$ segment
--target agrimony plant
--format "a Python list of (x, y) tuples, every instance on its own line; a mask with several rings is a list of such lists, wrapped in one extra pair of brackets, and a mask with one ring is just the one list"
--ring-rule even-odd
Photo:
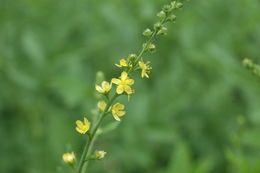
[(98, 150), (94, 152), (92, 150), (93, 144), (98, 134), (103, 133), (100, 129), (102, 122), (107, 116), (112, 115), (116, 121), (121, 121), (121, 119), (125, 114), (125, 105), (116, 101), (117, 98), (123, 96), (127, 96), (129, 100), (134, 91), (133, 86), (135, 82), (131, 77), (134, 72), (140, 72), (141, 78), (149, 78), (149, 75), (152, 69), (151, 62), (145, 60), (145, 55), (151, 53), (155, 51), (156, 47), (154, 43), (154, 39), (158, 36), (162, 36), (167, 34), (167, 29), (165, 25), (167, 23), (176, 21), (175, 11), (181, 9), (183, 5), (179, 0), (174, 0), (170, 4), (163, 6), (162, 10), (157, 14), (159, 21), (154, 24), (153, 28), (148, 28), (144, 30), (143, 35), (146, 39), (139, 54), (130, 54), (126, 59), (120, 59), (118, 64), (115, 64), (115, 66), (121, 69), (121, 73), (119, 77), (113, 78), (108, 81), (103, 81), (95, 86), (96, 91), (101, 95), (103, 99), (98, 102), (97, 105), (99, 112), (97, 119), (90, 122), (87, 117), (83, 117), (83, 121), (79, 120), (76, 121), (76, 131), (81, 134), (86, 136), (86, 143), (78, 163), (76, 158), (74, 152), (70, 153), (64, 153), (63, 158), (64, 162), (71, 166), (75, 172), (80, 173), (85, 172), (87, 163), (90, 160), (100, 160), (105, 157), (106, 153), (105, 151), (100, 151)]

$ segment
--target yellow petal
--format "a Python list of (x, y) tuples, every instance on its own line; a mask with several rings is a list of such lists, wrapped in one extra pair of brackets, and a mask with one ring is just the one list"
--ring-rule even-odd
[(120, 85), (119, 85), (116, 90), (117, 94), (122, 94), (124, 90), (122, 86)]
[(124, 90), (125, 90), (127, 94), (132, 94), (133, 92), (130, 86), (126, 85), (124, 88)]
[(125, 111), (120, 111), (116, 113), (118, 114), (117, 115), (120, 117), (124, 115), (125, 115)]
[(113, 115), (114, 119), (118, 121), (120, 121), (120, 119), (117, 115)]
[(114, 105), (112, 108), (112, 114), (113, 116), (116, 115), (116, 110), (114, 109)]
[(78, 121), (77, 119), (76, 124), (79, 128), (82, 128), (83, 126), (83, 122), (79, 120)]
[(122, 81), (126, 80), (128, 77), (127, 71), (126, 73), (125, 71), (121, 73), (121, 77), (120, 77)]
[(134, 80), (132, 79), (126, 79), (125, 82), (127, 85), (133, 85), (134, 84)]
[(107, 82), (104, 84), (104, 89), (107, 93), (108, 92), (111, 90), (111, 84)]
[(85, 125), (89, 125), (90, 123), (87, 118), (84, 117), (84, 123)]
[(146, 67), (145, 66), (144, 62), (139, 61), (139, 65), (141, 69), (142, 67), (142, 69)]
[(101, 93), (103, 93), (103, 89), (98, 85), (95, 86), (97, 91)]
[(145, 70), (142, 70), (141, 77), (142, 75), (142, 79), (143, 78), (147, 75)]
[(120, 110), (123, 110), (125, 107), (123, 104), (117, 103), (116, 108)]
[(127, 61), (124, 59), (120, 59), (120, 65), (123, 66), (127, 66)]
[(107, 85), (109, 85), (109, 83), (105, 81), (103, 81), (102, 84), (101, 84), (103, 89), (106, 88)]
[(111, 82), (117, 85), (119, 85), (121, 82), (121, 80), (114, 78), (112, 78)]
[(76, 131), (80, 133), (80, 134), (84, 134), (84, 132), (82, 131), (83, 130), (78, 127), (76, 127)]

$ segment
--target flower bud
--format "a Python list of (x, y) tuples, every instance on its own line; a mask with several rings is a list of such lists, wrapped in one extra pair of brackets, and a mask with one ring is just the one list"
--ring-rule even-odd
[(160, 30), (162, 27), (161, 23), (157, 23), (155, 24), (154, 25), (154, 29), (156, 30)]
[(175, 9), (176, 3), (176, 1), (172, 1), (171, 4), (172, 8)]
[(157, 34), (158, 35), (166, 35), (167, 33), (167, 28), (166, 27), (162, 27)]
[(74, 153), (74, 152), (70, 153), (64, 153), (62, 157), (64, 162), (70, 165), (73, 165), (74, 164), (76, 159)]
[(146, 29), (143, 33), (144, 36), (148, 37), (152, 35), (152, 31), (148, 28), (149, 29)]
[(97, 106), (100, 112), (104, 112), (106, 108), (107, 105), (105, 101), (99, 101), (97, 104)]
[(171, 5), (165, 5), (162, 10), (166, 13), (170, 12), (171, 10), (172, 12), (172, 8), (173, 9)]
[(183, 6), (184, 5), (180, 2), (178, 2), (175, 6), (176, 9), (181, 9)]
[(104, 158), (106, 154), (106, 152), (102, 151), (96, 151), (94, 154), (97, 160), (100, 160)]
[(167, 20), (167, 21), (172, 22), (176, 21), (176, 18), (178, 18), (174, 15), (172, 15), (168, 17)]
[(96, 83), (100, 83), (104, 80), (105, 76), (103, 72), (102, 71), (98, 71), (96, 74)]
[(150, 44), (148, 47), (148, 49), (151, 53), (155, 51), (156, 50), (156, 46), (154, 44)]
[(129, 60), (131, 60), (137, 58), (137, 55), (135, 54), (131, 54), (128, 56)]
[(252, 68), (254, 66), (252, 60), (251, 60), (247, 58), (246, 57), (243, 61), (243, 65), (248, 68)]
[(130, 66), (131, 68), (134, 63), (137, 57), (137, 55), (135, 54), (129, 54), (128, 59)]
[(161, 11), (156, 15), (162, 20), (166, 17), (166, 13), (163, 11)]

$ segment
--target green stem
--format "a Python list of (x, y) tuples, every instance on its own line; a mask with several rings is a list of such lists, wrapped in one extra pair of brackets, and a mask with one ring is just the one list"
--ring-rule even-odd
[[(138, 63), (139, 61), (140, 60), (147, 49), (148, 47), (156, 36), (159, 30), (155, 29), (151, 36), (147, 41), (141, 51), (137, 57), (134, 65), (133, 66), (133, 70)], [(160, 22), (160, 25), (163, 25), (166, 21), (166, 16), (165, 19)]]
[[(106, 114), (107, 114), (110, 107), (113, 104), (114, 100), (120, 95), (115, 94), (110, 101), (108, 95), (106, 95), (106, 97), (108, 101), (108, 103), (105, 110), (104, 111), (101, 115), (100, 118), (94, 128), (92, 132), (90, 136), (89, 134), (89, 139), (88, 139), (84, 148), (83, 153), (80, 160), (77, 173), (82, 173), (82, 170), (84, 166), (84, 163), (86, 163), (86, 161), (85, 159), (89, 154), (91, 150), (91, 147), (95, 140), (96, 133), (100, 125)], [(132, 68), (127, 71), (129, 73), (136, 67), (139, 61), (147, 50), (148, 46), (152, 43), (153, 40), (156, 36), (159, 31), (157, 28), (156, 28), (150, 37), (146, 42), (141, 51), (137, 57), (134, 63)], [(167, 16), (162, 20), (160, 21), (160, 25), (163, 25), (166, 21)]]
[(89, 139), (87, 141), (82, 154), (79, 164), (77, 173), (81, 173), (85, 162), (85, 158), (86, 158), (90, 151), (91, 145), (93, 144), (95, 137), (97, 131), (102, 121), (107, 113), (107, 112), (112, 104), (113, 104), (114, 100), (120, 95), (115, 94), (112, 98), (108, 103), (105, 110), (102, 113), (100, 117), (100, 118), (97, 123), (94, 127), (93, 131), (92, 132), (90, 136), (89, 134)]

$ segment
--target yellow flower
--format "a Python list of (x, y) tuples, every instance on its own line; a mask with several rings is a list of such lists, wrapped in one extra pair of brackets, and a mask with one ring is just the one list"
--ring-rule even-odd
[(151, 69), (153, 68), (148, 65), (152, 62), (148, 61), (145, 63), (143, 61), (139, 61), (139, 66), (141, 69), (142, 70), (141, 75), (142, 78), (145, 77), (149, 78), (148, 74), (149, 74)]
[(65, 163), (69, 164), (73, 164), (74, 163), (76, 159), (74, 153), (74, 152), (70, 153), (64, 153), (62, 157)]
[(96, 90), (100, 93), (104, 94), (108, 93), (111, 89), (112, 86), (110, 85), (112, 84), (106, 81), (103, 81), (101, 85), (102, 86), (96, 85)]
[(128, 67), (132, 67), (132, 65), (128, 63), (128, 60), (124, 59), (120, 59), (119, 64), (115, 64), (117, 67), (121, 68)]
[(114, 78), (112, 79), (112, 83), (116, 84), (117, 85), (118, 85), (116, 90), (117, 94), (121, 94), (125, 91), (128, 95), (133, 93), (133, 91), (130, 86), (134, 84), (134, 80), (129, 78), (127, 72), (123, 71), (125, 72), (122, 72), (120, 77), (119, 78), (119, 79)]
[(84, 124), (82, 121), (78, 120), (76, 122), (77, 127), (76, 128), (77, 132), (82, 133), (80, 134), (85, 134), (90, 128), (90, 123), (87, 118), (84, 117)]
[(105, 109), (107, 105), (105, 101), (99, 101), (97, 105), (99, 109), (100, 112), (104, 112)]
[(120, 59), (119, 64), (115, 64), (116, 66), (120, 68), (125, 67), (127, 67), (128, 66), (127, 61), (126, 59)]
[(104, 158), (106, 154), (106, 152), (104, 151), (97, 151), (95, 152), (96, 158), (96, 159), (100, 160)]
[(124, 114), (125, 116), (125, 111), (122, 111), (125, 107), (123, 104), (117, 103), (116, 104), (112, 106), (112, 114), (115, 119), (115, 120), (120, 121), (120, 116), (121, 118)]

